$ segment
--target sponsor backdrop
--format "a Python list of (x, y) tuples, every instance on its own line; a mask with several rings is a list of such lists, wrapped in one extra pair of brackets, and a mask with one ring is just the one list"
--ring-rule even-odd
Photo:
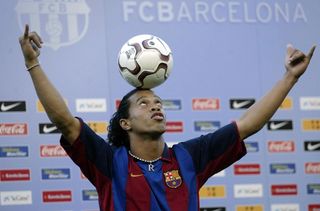
[[(320, 0), (310, 0), (229, 1), (221, 0), (178, 0), (174, 1), (130, 0), (1, 0), (0, 12), (1, 16), (0, 51), (1, 64), (0, 93), (0, 210), (9, 211), (17, 210), (78, 211), (98, 210), (96, 191), (58, 145), (60, 134), (56, 127), (50, 123), (34, 91), (31, 80), (25, 68), (18, 40), (26, 23), (40, 34), (44, 41), (40, 59), (45, 72), (61, 93), (73, 114), (81, 117), (98, 133), (106, 139), (108, 121), (121, 97), (131, 89), (118, 72), (117, 55), (122, 44), (131, 37), (138, 34), (154, 34), (166, 41), (173, 51), (174, 68), (168, 80), (155, 90), (164, 100), (168, 121), (165, 139), (169, 145), (215, 130), (237, 118), (277, 82), (284, 74), (284, 59), (287, 42), (307, 52), (313, 44), (320, 44), (320, 25), (319, 16)], [(281, 210), (320, 210), (320, 159), (320, 90), (318, 81), (320, 77), (320, 55), (317, 49), (308, 71), (290, 93), (269, 123), (258, 133), (246, 140), (248, 155), (234, 165), (212, 177), (200, 191), (202, 210), (236, 210), (240, 211)]]

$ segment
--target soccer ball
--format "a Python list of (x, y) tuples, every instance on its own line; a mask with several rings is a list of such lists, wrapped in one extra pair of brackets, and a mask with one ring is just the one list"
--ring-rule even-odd
[(128, 83), (137, 88), (143, 88), (150, 89), (155, 87), (161, 84), (168, 78), (170, 74), (172, 69), (173, 63), (172, 53), (169, 47), (163, 40), (158, 37), (151, 35), (144, 34), (142, 35), (138, 35), (131, 38), (123, 45), (119, 53), (118, 58), (118, 62), (120, 70), (121, 75)]

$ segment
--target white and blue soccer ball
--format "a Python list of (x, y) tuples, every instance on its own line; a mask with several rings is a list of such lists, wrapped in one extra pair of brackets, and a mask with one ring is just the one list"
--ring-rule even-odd
[(137, 88), (143, 88), (150, 89), (160, 85), (168, 78), (171, 72), (173, 66), (173, 62), (172, 53), (169, 47), (163, 40), (156, 36), (152, 35), (142, 34), (143, 35), (138, 35), (131, 38), (123, 45), (119, 53), (118, 58), (118, 62), (120, 70), (121, 75), (128, 83)]

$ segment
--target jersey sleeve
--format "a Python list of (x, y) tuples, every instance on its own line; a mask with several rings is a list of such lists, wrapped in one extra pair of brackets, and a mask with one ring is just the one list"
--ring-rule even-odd
[(206, 180), (214, 174), (226, 168), (238, 160), (246, 154), (246, 150), (244, 142), (240, 139), (238, 129), (235, 121), (225, 126), (212, 133), (207, 134), (190, 140), (185, 142), (180, 143), (189, 153), (193, 161), (196, 174), (201, 185), (205, 183)]
[(111, 146), (103, 139), (94, 132), (83, 120), (79, 118), (81, 125), (81, 130), (79, 135), (75, 142), (71, 146), (63, 136), (61, 136), (60, 143), (73, 162), (79, 166), (82, 172), (89, 180), (93, 185), (97, 186), (99, 182), (99, 178), (104, 177), (108, 177), (110, 180), (112, 176), (112, 167), (113, 151)]

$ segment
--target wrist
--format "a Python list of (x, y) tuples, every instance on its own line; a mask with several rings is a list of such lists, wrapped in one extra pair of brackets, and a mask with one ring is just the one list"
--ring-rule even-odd
[(298, 80), (300, 78), (290, 72), (288, 71), (287, 71), (284, 77), (284, 78), (288, 83), (293, 84), (295, 84)]
[(40, 62), (38, 60), (24, 64), (26, 65), (26, 69), (28, 72), (37, 67), (40, 66)]
[(33, 66), (37, 64), (39, 64), (39, 60), (37, 59), (32, 59), (34, 60), (25, 61), (25, 65), (27, 69), (28, 69)]

